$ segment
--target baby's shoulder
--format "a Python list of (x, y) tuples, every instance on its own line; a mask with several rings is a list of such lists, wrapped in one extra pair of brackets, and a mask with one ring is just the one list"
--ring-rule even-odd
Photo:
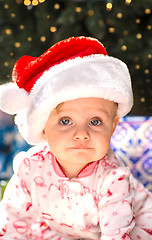
[(13, 161), (13, 168), (14, 172), (18, 172), (18, 170), (22, 168), (27, 168), (27, 166), (30, 170), (32, 168), (39, 163), (44, 163), (46, 159), (51, 158), (51, 154), (52, 155), (47, 145), (37, 145), (32, 147), (27, 151), (23, 151), (17, 154), (15, 157)]
[(99, 165), (103, 168), (104, 172), (114, 171), (113, 170), (115, 169), (120, 168), (125, 166), (123, 162), (120, 159), (119, 160), (115, 154), (112, 150), (113, 149), (109, 149), (108, 153), (106, 154), (104, 158), (99, 161), (100, 164)]
[[(114, 152), (110, 149), (109, 150), (107, 154), (104, 158), (99, 161), (98, 167), (96, 170), (96, 176), (98, 184), (100, 182), (102, 182), (99, 184), (103, 185), (104, 183), (105, 182), (109, 184), (111, 184), (114, 182), (122, 180), (126, 180), (129, 181), (130, 177), (130, 171), (127, 166), (125, 166), (123, 162), (117, 158)], [(99, 176), (101, 180), (99, 181)]]

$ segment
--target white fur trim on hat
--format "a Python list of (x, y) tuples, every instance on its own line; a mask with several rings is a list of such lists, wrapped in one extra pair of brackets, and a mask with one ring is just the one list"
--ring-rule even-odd
[(0, 109), (5, 112), (11, 114), (16, 114), (22, 110), (23, 110), (29, 107), (30, 103), (30, 99), (27, 92), (23, 89), (18, 88), (18, 87), (16, 84), (12, 83), (7, 83), (0, 86)]
[(107, 99), (118, 103), (118, 109), (117, 113), (119, 117), (123, 117), (125, 115), (131, 110), (133, 103), (133, 98), (130, 75), (127, 66), (123, 62), (118, 59), (108, 56), (97, 54), (81, 58), (81, 56), (71, 60), (69, 60), (55, 66), (44, 72), (42, 76), (36, 82), (30, 94), (31, 104), (22, 114), (19, 113), (16, 117), (16, 122), (23, 137), (31, 144), (37, 144), (43, 142), (42, 133), (50, 113), (56, 106), (62, 102), (79, 98), (96, 97)]

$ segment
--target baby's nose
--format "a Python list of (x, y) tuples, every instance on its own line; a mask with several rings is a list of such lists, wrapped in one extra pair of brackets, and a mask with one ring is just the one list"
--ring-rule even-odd
[(73, 135), (74, 140), (81, 140), (79, 141), (89, 140), (90, 138), (89, 132), (88, 132), (87, 128), (83, 127), (77, 127), (74, 133), (74, 137)]

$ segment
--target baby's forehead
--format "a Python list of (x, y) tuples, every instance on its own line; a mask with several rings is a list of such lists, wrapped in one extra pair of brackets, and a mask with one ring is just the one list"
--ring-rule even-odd
[(61, 112), (72, 111), (81, 111), (79, 110), (86, 111), (84, 110), (89, 111), (94, 112), (92, 111), (106, 112), (104, 113), (111, 111), (111, 110), (116, 108), (116, 104), (113, 102), (102, 98), (98, 98), (91, 97), (87, 98), (80, 98), (72, 100), (71, 100), (58, 104), (54, 111), (58, 114)]

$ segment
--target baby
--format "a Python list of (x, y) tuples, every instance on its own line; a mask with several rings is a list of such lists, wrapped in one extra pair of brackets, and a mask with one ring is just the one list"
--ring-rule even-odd
[(130, 76), (126, 65), (118, 59), (108, 56), (104, 47), (97, 39), (86, 37), (73, 37), (55, 44), (39, 57), (24, 56), (17, 61), (13, 70), (13, 83), (4, 84), (0, 88), (0, 108), (10, 114), (16, 114), (15, 120), (21, 134), (28, 143), (36, 145), (26, 152), (19, 153), (14, 160), (14, 174), (8, 184), (3, 199), (0, 204), (0, 240), (23, 240), (27, 239), (38, 240), (44, 239), (51, 240), (86, 239), (99, 240), (152, 240), (152, 194), (141, 185), (132, 175), (129, 170), (115, 155), (109, 147), (111, 137), (121, 117), (125, 116), (132, 108), (133, 100)]

